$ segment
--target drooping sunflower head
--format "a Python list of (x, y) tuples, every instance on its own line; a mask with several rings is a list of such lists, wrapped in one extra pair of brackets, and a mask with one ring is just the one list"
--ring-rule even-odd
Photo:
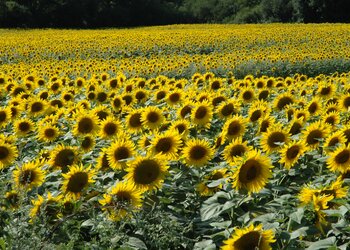
[(45, 177), (45, 171), (41, 169), (38, 163), (39, 162), (28, 162), (19, 167), (19, 165), (13, 172), (13, 176), (15, 183), (18, 188), (27, 190), (28, 191), (35, 187), (37, 187), (41, 185), (44, 181)]
[(139, 156), (129, 164), (129, 167), (125, 170), (129, 173), (124, 177), (128, 180), (137, 188), (143, 191), (148, 191), (157, 189), (161, 188), (162, 185), (166, 176), (168, 167), (165, 158), (161, 155), (150, 156)]
[(262, 224), (255, 226), (253, 224), (249, 226), (241, 229), (237, 228), (229, 239), (224, 241), (225, 246), (222, 246), (221, 250), (253, 250), (257, 249), (262, 250), (272, 250), (271, 243), (275, 242), (274, 234), (272, 230), (262, 230)]
[(114, 221), (118, 221), (127, 217), (132, 216), (131, 211), (135, 212), (141, 207), (142, 203), (142, 194), (141, 190), (137, 189), (132, 183), (127, 181), (128, 182), (119, 182), (113, 187), (111, 191), (103, 195), (103, 199), (99, 200), (99, 202), (102, 206), (102, 210), (107, 212), (109, 218)]
[(49, 163), (52, 167), (61, 169), (62, 172), (65, 173), (69, 171), (69, 167), (73, 165), (78, 161), (78, 157), (77, 148), (70, 146), (58, 145), (51, 153), (50, 159)]
[(107, 152), (107, 156), (108, 162), (109, 162), (112, 169), (117, 170), (123, 169), (126, 165), (128, 160), (135, 155), (135, 146), (133, 142), (128, 138), (124, 137), (112, 143), (110, 147), (108, 148)]
[(280, 127), (282, 126), (274, 125), (276, 126), (269, 127), (266, 132), (262, 134), (261, 143), (263, 150), (269, 154), (270, 153), (277, 151), (282, 148), (283, 144), (287, 143), (289, 140), (289, 135), (285, 130)]
[(61, 189), (64, 195), (67, 197), (74, 199), (74, 200), (79, 199), (85, 190), (90, 184), (95, 182), (93, 179), (96, 173), (90, 166), (85, 168), (81, 165), (75, 165), (70, 168), (69, 172), (62, 174), (62, 175), (64, 179), (63, 184)]
[(180, 150), (181, 144), (181, 138), (180, 136), (177, 132), (169, 130), (168, 131), (162, 134), (157, 134), (153, 139), (151, 142), (151, 151), (155, 154), (161, 154), (169, 160), (173, 160), (177, 159), (178, 153), (179, 148)]
[(213, 149), (210, 145), (208, 141), (201, 139), (191, 139), (187, 141), (185, 146), (183, 150), (183, 156), (185, 161), (188, 166), (194, 166), (198, 167), (206, 165), (212, 158), (214, 154), (214, 150)]
[(280, 151), (281, 159), (279, 162), (283, 164), (284, 164), (285, 168), (289, 169), (294, 165), (295, 165), (299, 158), (303, 155), (306, 150), (306, 145), (302, 142), (301, 142), (294, 141), (284, 145), (282, 149)]
[(238, 163), (237, 161), (237, 167), (234, 171), (232, 178), (234, 188), (240, 191), (245, 191), (249, 193), (249, 194), (258, 192), (265, 187), (268, 180), (272, 175), (270, 168), (273, 167), (268, 157), (255, 150), (253, 150), (246, 153)]

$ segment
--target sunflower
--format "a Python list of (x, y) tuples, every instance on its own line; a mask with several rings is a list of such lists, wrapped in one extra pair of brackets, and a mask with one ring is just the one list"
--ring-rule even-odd
[(186, 118), (191, 116), (192, 111), (196, 105), (194, 102), (190, 101), (186, 101), (182, 107), (177, 110), (177, 114), (180, 119), (186, 119)]
[(61, 189), (64, 195), (75, 200), (79, 199), (84, 191), (90, 184), (95, 182), (93, 179), (96, 173), (90, 166), (85, 168), (81, 165), (80, 166), (76, 165), (70, 168), (69, 172), (62, 174), (62, 175), (64, 179)]
[(342, 131), (337, 131), (333, 133), (326, 138), (324, 145), (323, 145), (327, 152), (329, 152), (334, 151), (337, 146), (345, 145), (346, 139), (346, 138)]
[(156, 155), (154, 156), (139, 156), (129, 164), (129, 167), (125, 170), (129, 173), (124, 177), (132, 184), (138, 189), (145, 191), (149, 191), (159, 189), (162, 185), (164, 181), (168, 168), (166, 160), (162, 155)]
[(262, 133), (267, 132), (267, 130), (270, 126), (271, 127), (275, 125), (275, 119), (274, 117), (269, 115), (266, 115), (260, 119), (259, 120), (259, 132)]
[(73, 130), (73, 134), (77, 135), (81, 135), (94, 134), (98, 129), (98, 117), (92, 113), (87, 113), (79, 112), (76, 116), (75, 121), (76, 119), (76, 123), (74, 126)]
[(95, 168), (99, 170), (101, 169), (102, 171), (106, 170), (110, 168), (112, 168), (108, 160), (107, 154), (108, 148), (102, 148), (100, 152), (98, 159), (97, 157), (97, 162)]
[(5, 127), (8, 123), (10, 120), (12, 116), (11, 113), (11, 109), (7, 108), (0, 108), (0, 128)]
[(220, 103), (217, 107), (216, 112), (221, 119), (226, 119), (234, 115), (239, 113), (239, 104), (234, 100), (230, 100)]
[(197, 188), (197, 190), (201, 196), (210, 196), (212, 195), (221, 189), (223, 186), (222, 184), (218, 184), (218, 185), (213, 187), (209, 187), (208, 184), (210, 184), (210, 182), (222, 179), (227, 177), (228, 176), (227, 171), (227, 169), (217, 169), (212, 171), (203, 178), (202, 182), (199, 183), (196, 188)]
[(322, 118), (322, 122), (325, 123), (329, 124), (333, 129), (336, 125), (338, 125), (340, 121), (340, 113), (338, 112), (331, 112), (327, 114), (325, 114)]
[(118, 221), (127, 217), (131, 216), (131, 211), (135, 212), (141, 207), (142, 203), (142, 192), (129, 182), (118, 182), (112, 189), (111, 191), (103, 195), (103, 199), (99, 200), (99, 202), (102, 206), (102, 210), (106, 212), (109, 218), (114, 221)]
[(177, 120), (173, 122), (172, 122), (169, 128), (169, 131), (174, 131), (178, 132), (181, 137), (181, 138), (185, 139), (188, 136), (191, 125), (189, 121), (182, 119), (178, 120)]
[(153, 106), (148, 106), (150, 107), (145, 108), (142, 113), (141, 116), (141, 121), (143, 125), (143, 126), (147, 127), (152, 130), (155, 129), (159, 128), (162, 123), (163, 123), (164, 119), (165, 119), (163, 113), (162, 115), (162, 110), (157, 107)]
[(210, 146), (208, 141), (199, 139), (189, 139), (186, 143), (185, 147), (183, 149), (183, 156), (187, 165), (190, 166), (192, 165), (198, 167), (206, 165), (212, 158), (214, 154), (214, 151), (211, 146)]
[(178, 89), (176, 90), (175, 90), (167, 94), (166, 101), (169, 104), (167, 105), (173, 106), (179, 104), (177, 103), (181, 103), (184, 95), (183, 91), (179, 89)]
[(5, 203), (6, 206), (12, 209), (16, 209), (19, 208), (20, 204), (20, 195), (17, 190), (12, 190), (10, 191), (5, 193), (4, 199)]
[(314, 97), (308, 104), (307, 106), (307, 110), (309, 113), (309, 114), (313, 116), (318, 114), (322, 107), (320, 99), (318, 97)]
[(16, 120), (14, 123), (14, 130), (16, 135), (19, 136), (25, 136), (27, 135), (34, 130), (35, 125), (33, 121), (28, 118), (21, 118), (23, 119)]
[(126, 117), (125, 119), (126, 125), (128, 129), (131, 133), (136, 133), (143, 129), (141, 118), (142, 114), (142, 110), (132, 110)]
[(62, 217), (61, 208), (61, 203), (62, 195), (54, 196), (49, 192), (46, 199), (40, 195), (39, 194), (37, 200), (32, 200), (33, 207), (30, 211), (31, 222), (32, 221), (37, 217), (40, 216), (44, 216), (45, 220), (50, 223), (56, 223), (58, 219)]
[(113, 111), (118, 111), (122, 109), (123, 103), (123, 99), (119, 96), (114, 97), (111, 101), (111, 107), (115, 110)]
[(331, 171), (335, 172), (339, 171), (338, 172), (344, 173), (348, 171), (350, 167), (350, 145), (346, 146), (345, 145), (338, 148), (333, 152), (332, 152), (328, 155), (330, 156), (327, 160), (327, 166)]
[(320, 140), (325, 139), (328, 135), (330, 131), (330, 128), (328, 124), (325, 124), (320, 121), (310, 124), (303, 132), (303, 137), (307, 145), (310, 149), (314, 149), (318, 147), (320, 142)]
[(155, 136), (151, 142), (151, 151), (155, 154), (159, 154), (164, 155), (166, 159), (171, 160), (176, 160), (178, 156), (178, 150), (180, 149), (181, 145), (181, 138), (179, 134), (177, 132), (168, 130), (170, 131), (168, 131), (162, 134), (158, 134)]
[(261, 100), (267, 100), (270, 94), (270, 90), (269, 90), (265, 88), (263, 89), (261, 89), (258, 94), (258, 99)]
[(61, 169), (62, 172), (65, 173), (69, 171), (69, 167), (75, 164), (78, 160), (77, 148), (71, 146), (57, 145), (51, 153), (49, 163), (52, 167)]
[(39, 166), (39, 162), (27, 162), (29, 163), (24, 163), (21, 167), (17, 166), (17, 167), (13, 172), (13, 176), (15, 183), (18, 188), (23, 188), (28, 191), (35, 187), (39, 187), (44, 181), (45, 177), (45, 171), (40, 168)]
[(322, 98), (328, 98), (332, 96), (333, 96), (334, 93), (336, 88), (332, 83), (323, 82), (319, 84), (319, 87), (317, 91), (318, 95)]
[(277, 151), (282, 148), (283, 144), (284, 144), (288, 143), (289, 139), (289, 135), (285, 130), (281, 128), (283, 126), (275, 125), (273, 126), (268, 128), (266, 133), (262, 133), (261, 143), (260, 141), (262, 147), (265, 152), (269, 154), (274, 152)]
[(157, 102), (161, 102), (166, 97), (168, 93), (166, 89), (161, 89), (157, 90), (154, 94), (154, 100)]
[(135, 146), (133, 142), (127, 138), (124, 138), (117, 141), (113, 142), (107, 151), (107, 158), (112, 169), (116, 170), (120, 170), (124, 168), (126, 165), (128, 160), (135, 155)]
[(288, 128), (288, 133), (293, 136), (294, 135), (301, 133), (304, 123), (303, 118), (298, 118), (300, 119), (295, 118), (291, 121), (290, 122)]
[(258, 192), (265, 187), (268, 180), (272, 175), (270, 168), (273, 167), (270, 160), (267, 156), (263, 155), (257, 150), (253, 150), (246, 153), (237, 163), (237, 168), (235, 169), (232, 177), (233, 181), (233, 187), (238, 190), (246, 190), (249, 194)]
[(104, 139), (109, 139), (114, 137), (122, 130), (122, 126), (120, 122), (113, 117), (112, 116), (108, 117), (100, 122), (100, 129), (99, 136)]
[(243, 141), (242, 137), (240, 137), (233, 140), (233, 141), (224, 148), (223, 155), (224, 160), (225, 160), (229, 165), (234, 166), (238, 159), (244, 155), (244, 154), (253, 149), (250, 145), (249, 147), (246, 141)]
[(248, 115), (250, 122), (258, 122), (260, 118), (261, 118), (268, 115), (268, 110), (266, 106), (264, 105), (259, 104), (257, 105), (252, 105), (248, 112)]
[(92, 150), (95, 145), (95, 141), (94, 137), (93, 137), (89, 135), (82, 137), (80, 143), (80, 148), (85, 152), (90, 152), (88, 151)]
[(225, 250), (264, 250), (271, 250), (272, 248), (270, 244), (275, 242), (274, 234), (272, 230), (263, 230), (263, 225), (261, 224), (255, 227), (253, 224), (243, 229), (236, 228), (234, 232), (231, 237), (223, 242), (225, 245), (220, 249)]
[(282, 149), (279, 152), (281, 156), (281, 158), (279, 162), (282, 164), (284, 164), (284, 167), (289, 170), (293, 165), (295, 165), (299, 158), (303, 155), (306, 150), (306, 145), (301, 141), (293, 141), (289, 143), (284, 145)]
[(278, 95), (275, 99), (274, 105), (276, 108), (277, 109), (281, 111), (282, 110), (287, 106), (293, 103), (294, 103), (294, 99), (292, 95), (288, 93), (286, 93)]
[(45, 124), (42, 126), (38, 127), (38, 139), (41, 141), (47, 142), (51, 142), (55, 141), (60, 134), (60, 130), (55, 126), (50, 124)]
[(231, 118), (227, 120), (224, 124), (222, 128), (222, 133), (221, 133), (224, 139), (232, 140), (232, 139), (240, 137), (244, 135), (247, 123), (247, 119), (239, 115), (236, 115)]
[(240, 90), (240, 94), (239, 99), (242, 100), (243, 103), (248, 103), (252, 102), (255, 98), (255, 93), (253, 89), (249, 87), (248, 88), (244, 88)]
[(210, 123), (212, 119), (213, 115), (213, 113), (211, 105), (207, 102), (201, 102), (194, 107), (191, 112), (191, 119), (193, 124), (202, 127), (208, 128), (210, 127)]
[(111, 111), (107, 106), (106, 106), (101, 105), (97, 106), (91, 111), (94, 116), (95, 114), (98, 118), (99, 123), (100, 122), (109, 117), (110, 116), (112, 116), (112, 112)]
[(11, 143), (8, 143), (2, 140), (0, 140), (0, 170), (8, 166), (14, 162), (18, 156), (18, 151), (16, 146)]

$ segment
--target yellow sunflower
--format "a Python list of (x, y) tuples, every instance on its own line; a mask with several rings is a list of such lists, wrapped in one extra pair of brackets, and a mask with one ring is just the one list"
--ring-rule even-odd
[(191, 116), (192, 111), (196, 105), (194, 102), (190, 101), (185, 101), (182, 107), (178, 109), (177, 110), (177, 114), (180, 119), (186, 119), (186, 118)]
[(87, 135), (80, 139), (80, 147), (84, 152), (88, 152), (93, 149), (95, 145), (95, 141), (94, 137), (93, 137), (89, 135)]
[(35, 98), (33, 98), (33, 99), (29, 101), (28, 106), (28, 114), (35, 117), (46, 113), (44, 112), (46, 111), (48, 106), (47, 101), (41, 99)]
[(11, 191), (5, 193), (4, 199), (6, 207), (8, 207), (12, 209), (16, 209), (19, 208), (20, 204), (20, 196), (19, 192), (15, 190), (11, 190)]
[(54, 125), (45, 123), (43, 126), (38, 127), (38, 139), (41, 141), (48, 142), (52, 142), (56, 140), (59, 136), (60, 134), (60, 130)]
[(191, 114), (191, 119), (193, 124), (201, 127), (210, 128), (210, 123), (213, 117), (213, 113), (211, 105), (208, 102), (204, 101), (200, 103), (199, 103), (192, 109)]
[(35, 125), (33, 121), (27, 118), (21, 118), (23, 119), (16, 120), (14, 123), (14, 130), (16, 135), (22, 137), (27, 135), (34, 130)]
[(50, 223), (56, 223), (58, 219), (62, 217), (61, 209), (61, 205), (60, 202), (62, 198), (62, 195), (54, 196), (49, 192), (46, 199), (43, 196), (39, 195), (38, 196), (36, 200), (32, 200), (33, 207), (30, 211), (31, 222), (32, 221), (39, 216), (44, 216), (45, 220)]
[(108, 160), (107, 153), (107, 152), (109, 148), (102, 148), (97, 159), (97, 162), (95, 167), (97, 170), (101, 170), (104, 171), (110, 168), (112, 168)]
[(141, 207), (142, 203), (142, 192), (129, 182), (118, 182), (112, 189), (111, 191), (103, 195), (103, 199), (99, 200), (99, 202), (102, 206), (102, 210), (106, 212), (109, 218), (114, 221), (118, 221), (125, 218), (130, 217), (132, 213), (136, 211)]
[(180, 149), (181, 145), (181, 138), (179, 134), (177, 132), (169, 130), (162, 134), (157, 134), (153, 139), (151, 142), (151, 147), (150, 149), (153, 154), (159, 154), (164, 155), (166, 159), (171, 160), (176, 160), (178, 156), (178, 150)]
[(197, 167), (205, 165), (211, 160), (214, 154), (214, 150), (213, 149), (210, 145), (208, 141), (201, 139), (189, 139), (186, 143), (185, 147), (183, 149), (183, 156), (185, 161), (188, 166), (192, 165)]
[(326, 139), (324, 145), (323, 145), (326, 151), (326, 152), (330, 152), (335, 150), (337, 146), (345, 145), (346, 141), (346, 138), (342, 131), (340, 130), (341, 131), (337, 131), (329, 135)]
[(335, 85), (329, 82), (321, 82), (317, 91), (318, 95), (322, 98), (327, 98), (332, 97), (336, 89)]
[(211, 196), (222, 188), (223, 184), (220, 184), (214, 187), (210, 187), (207, 185), (211, 183), (210, 182), (222, 179), (228, 177), (227, 170), (225, 169), (217, 169), (212, 171), (203, 178), (202, 182), (199, 183), (196, 188), (197, 190), (201, 196)]
[(0, 170), (8, 166), (14, 162), (18, 156), (18, 151), (16, 146), (3, 140), (0, 140)]
[(254, 90), (250, 87), (246, 87), (248, 88), (244, 88), (240, 90), (240, 94), (239, 99), (244, 103), (248, 103), (252, 102), (255, 98), (255, 94)]
[(237, 163), (237, 168), (234, 170), (232, 178), (233, 182), (233, 187), (238, 190), (246, 190), (249, 194), (258, 192), (264, 188), (269, 179), (272, 175), (270, 168), (273, 167), (270, 160), (267, 156), (263, 155), (257, 150), (253, 150), (246, 153)]
[(153, 106), (149, 106), (143, 110), (141, 117), (141, 121), (143, 125), (144, 126), (150, 129), (156, 129), (160, 127), (164, 120), (165, 119), (161, 109), (160, 109), (157, 107)]
[(224, 141), (229, 140), (229, 141), (235, 138), (241, 137), (244, 135), (247, 123), (247, 119), (242, 116), (238, 115), (236, 115), (226, 121), (223, 126), (221, 136), (222, 134)]
[(263, 230), (262, 224), (255, 226), (253, 224), (243, 229), (236, 228), (234, 232), (231, 237), (223, 242), (225, 244), (220, 248), (223, 250), (262, 250), (272, 250), (271, 243), (275, 243), (274, 232), (271, 230)]
[(323, 123), (325, 123), (329, 124), (332, 128), (334, 128), (339, 124), (340, 120), (340, 113), (338, 112), (330, 112), (330, 113), (323, 115), (322, 120)]
[(301, 141), (293, 141), (289, 143), (284, 145), (282, 149), (279, 152), (281, 156), (280, 163), (283, 164), (286, 169), (289, 169), (296, 164), (299, 158), (303, 155), (306, 150), (307, 149), (305, 144)]
[(165, 177), (168, 172), (168, 168), (166, 160), (162, 155), (157, 155), (153, 156), (139, 156), (129, 164), (129, 167), (125, 170), (129, 173), (124, 177), (132, 184), (138, 189), (145, 191), (149, 191), (161, 188), (164, 181)]
[(325, 124), (320, 121), (310, 124), (302, 133), (303, 133), (303, 137), (305, 141), (307, 146), (311, 149), (315, 149), (319, 147), (320, 141), (321, 140), (326, 138), (330, 132), (330, 126), (327, 124)]
[(76, 116), (75, 121), (76, 119), (76, 123), (73, 128), (73, 134), (77, 135), (81, 135), (94, 134), (98, 129), (98, 116), (91, 113), (83, 112), (79, 112)]
[(169, 131), (174, 131), (178, 132), (181, 137), (181, 138), (186, 139), (190, 131), (191, 125), (189, 121), (182, 119), (179, 120), (175, 120), (177, 121), (172, 122), (169, 128)]
[(120, 122), (113, 117), (112, 116), (108, 117), (100, 122), (100, 129), (99, 136), (104, 139), (109, 139), (117, 136), (118, 133), (122, 130), (122, 126)]
[(52, 167), (61, 169), (62, 172), (65, 173), (69, 171), (69, 167), (73, 165), (78, 161), (78, 157), (77, 148), (71, 146), (57, 145), (50, 154), (50, 158), (49, 163)]
[(28, 162), (19, 167), (19, 165), (13, 172), (13, 176), (15, 183), (18, 188), (22, 188), (28, 191), (35, 187), (39, 187), (44, 181), (45, 177), (45, 171), (40, 168), (39, 163), (40, 162)]
[(288, 133), (293, 136), (293, 135), (297, 135), (297, 134), (301, 133), (303, 126), (304, 126), (304, 122), (303, 118), (298, 118), (300, 119), (295, 118), (291, 121), (290, 122), (288, 128)]
[(128, 129), (131, 133), (136, 133), (142, 130), (143, 127), (142, 124), (141, 118), (142, 114), (142, 110), (131, 110), (131, 112), (127, 115), (125, 119), (126, 125)]
[(243, 156), (244, 154), (253, 149), (251, 146), (248, 146), (246, 141), (243, 141), (242, 137), (240, 137), (233, 140), (233, 141), (224, 148), (223, 155), (224, 160), (229, 164), (229, 165), (234, 166), (239, 158)]
[(11, 109), (7, 108), (0, 108), (0, 128), (5, 127), (11, 119), (12, 115), (11, 114)]
[(62, 174), (63, 178), (64, 178), (63, 183), (61, 190), (65, 196), (71, 198), (75, 200), (79, 199), (84, 191), (90, 184), (95, 182), (93, 178), (97, 172), (90, 167), (90, 166), (85, 168), (81, 165), (75, 165), (70, 168), (69, 172)]
[(339, 172), (343, 173), (347, 172), (350, 168), (350, 145), (347, 146), (343, 145), (335, 150), (335, 151), (330, 153), (329, 156), (329, 158), (327, 160), (327, 165), (330, 170), (334, 172)]
[(293, 103), (294, 103), (294, 99), (292, 95), (288, 93), (286, 93), (278, 95), (275, 99), (274, 105), (276, 108), (277, 109), (281, 111), (282, 110), (289, 105)]
[(133, 142), (126, 137), (112, 143), (110, 147), (108, 148), (107, 153), (107, 158), (112, 169), (116, 170), (120, 170), (124, 168), (129, 160), (131, 160), (129, 158), (133, 157), (135, 154), (135, 146)]
[(232, 116), (233, 115), (238, 114), (240, 109), (239, 110), (239, 105), (237, 101), (233, 100), (228, 100), (230, 101), (226, 101), (219, 104), (216, 109), (216, 112), (221, 119), (226, 119)]
[(265, 152), (269, 154), (279, 150), (283, 147), (284, 144), (288, 143), (289, 139), (289, 135), (285, 130), (281, 128), (283, 126), (274, 125), (276, 126), (269, 127), (265, 133), (262, 133), (261, 144), (262, 147)]
[(274, 126), (276, 124), (275, 119), (274, 117), (269, 115), (266, 115), (260, 119), (259, 120), (259, 132), (262, 133), (267, 132), (267, 129), (270, 127)]

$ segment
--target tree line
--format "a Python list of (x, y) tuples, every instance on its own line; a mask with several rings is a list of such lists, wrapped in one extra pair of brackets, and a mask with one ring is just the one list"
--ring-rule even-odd
[(278, 22), (298, 22), (311, 23), (330, 22), (341, 22), (345, 23), (350, 21), (350, 8), (347, 0), (10, 0), (0, 0), (0, 27), (21, 27), (28, 28), (39, 27), (91, 28), (102, 27), (126, 27), (183, 23), (255, 23)]

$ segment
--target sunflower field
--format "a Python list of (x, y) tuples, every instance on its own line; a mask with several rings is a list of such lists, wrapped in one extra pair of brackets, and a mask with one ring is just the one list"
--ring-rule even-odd
[(209, 25), (179, 25), (126, 29), (82, 30), (0, 30), (0, 249), (233, 249), (237, 250), (274, 249), (350, 249), (350, 205), (348, 197), (350, 180), (350, 25), (336, 24)]

